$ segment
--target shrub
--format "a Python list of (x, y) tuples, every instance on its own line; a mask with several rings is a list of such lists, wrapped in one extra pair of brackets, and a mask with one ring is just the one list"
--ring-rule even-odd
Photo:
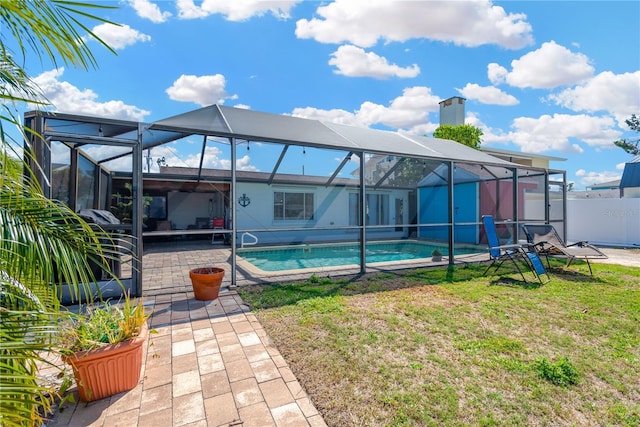
[(578, 372), (569, 359), (564, 357), (554, 362), (550, 361), (546, 358), (538, 359), (535, 363), (534, 368), (539, 377), (550, 382), (555, 385), (562, 386), (567, 386), (577, 384), (578, 380)]

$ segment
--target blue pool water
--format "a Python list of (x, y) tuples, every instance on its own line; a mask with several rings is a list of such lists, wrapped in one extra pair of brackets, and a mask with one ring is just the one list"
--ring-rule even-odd
[[(255, 266), (264, 271), (278, 271), (311, 268), (340, 266), (353, 264), (360, 265), (360, 250), (358, 244), (316, 244), (265, 248), (257, 249), (238, 249), (237, 254)], [(399, 261), (426, 258), (431, 258), (431, 252), (435, 249), (441, 250), (444, 257), (448, 256), (448, 247), (439, 246), (415, 241), (393, 241), (367, 243), (366, 254), (367, 263)], [(462, 250), (462, 253), (476, 253), (478, 249), (470, 249), (466, 251)], [(461, 249), (456, 249), (456, 253), (461, 253)]]

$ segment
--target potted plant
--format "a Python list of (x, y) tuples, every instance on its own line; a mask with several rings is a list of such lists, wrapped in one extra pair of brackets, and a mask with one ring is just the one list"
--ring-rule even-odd
[(434, 249), (431, 254), (432, 256), (432, 261), (434, 262), (438, 262), (442, 261), (442, 252), (438, 249)]
[(75, 316), (64, 326), (62, 336), (67, 350), (62, 359), (72, 367), (80, 399), (86, 402), (97, 400), (132, 389), (138, 384), (140, 378), (143, 358), (143, 345), (149, 335), (147, 321), (150, 315), (146, 311), (141, 298), (134, 305), (127, 294), (122, 305), (106, 302), (86, 307), (83, 312)]
[(215, 300), (218, 296), (222, 281), (225, 273), (224, 269), (216, 267), (204, 267), (190, 270), (189, 272), (193, 290), (196, 299), (201, 300)]

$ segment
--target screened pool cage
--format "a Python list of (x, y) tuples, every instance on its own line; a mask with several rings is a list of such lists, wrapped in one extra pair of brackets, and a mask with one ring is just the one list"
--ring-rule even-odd
[[(161, 238), (178, 244), (198, 238), (211, 244), (211, 248), (228, 250), (232, 285), (236, 284), (238, 267), (258, 277), (265, 272), (272, 276), (294, 270), (318, 274), (304, 262), (304, 258), (338, 257), (362, 273), (374, 266), (378, 269), (393, 268), (406, 260), (396, 256), (407, 247), (416, 254), (411, 261), (413, 267), (430, 265), (433, 248), (439, 248), (449, 265), (471, 254), (488, 254), (481, 215), (492, 214), (503, 231), (504, 242), (521, 240), (520, 223), (550, 223), (563, 233), (565, 229), (565, 172), (519, 165), (448, 140), (350, 126), (215, 105), (148, 124), (104, 118), (55, 113), (35, 112), (25, 113), (25, 124), (35, 132), (24, 148), (33, 154), (42, 172), (40, 182), (47, 197), (63, 201), (77, 212), (98, 215), (110, 211), (118, 221), (105, 227), (130, 234), (131, 266), (121, 278), (135, 296), (142, 296), (143, 246)], [(174, 153), (179, 146), (198, 146), (198, 166), (190, 165), (179, 156), (156, 156), (153, 152)], [(256, 253), (278, 253), (266, 265), (250, 263)], [(344, 249), (336, 255), (325, 255), (325, 249)]]

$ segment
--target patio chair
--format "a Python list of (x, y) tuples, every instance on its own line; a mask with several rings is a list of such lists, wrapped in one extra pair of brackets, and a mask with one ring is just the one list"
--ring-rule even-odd
[(553, 225), (547, 224), (523, 224), (522, 228), (529, 243), (533, 244), (536, 251), (539, 255), (544, 255), (547, 261), (547, 265), (550, 269), (549, 260), (549, 256), (565, 257), (567, 260), (567, 268), (576, 259), (581, 259), (586, 261), (591, 275), (593, 274), (589, 259), (604, 259), (609, 258), (601, 250), (585, 241), (577, 242), (567, 245), (559, 235)]
[[(533, 274), (541, 284), (547, 283), (550, 278), (543, 264), (535, 250), (528, 244), (507, 244), (501, 245), (499, 241), (498, 235), (493, 216), (485, 214), (482, 218), (489, 247), (489, 253), (491, 262), (485, 271), (484, 276), (495, 265), (495, 272), (497, 272), (502, 264), (508, 260), (512, 262), (523, 279), (527, 283), (524, 273), (520, 267), (518, 261), (521, 260)], [(543, 282), (543, 275), (547, 276)]]

